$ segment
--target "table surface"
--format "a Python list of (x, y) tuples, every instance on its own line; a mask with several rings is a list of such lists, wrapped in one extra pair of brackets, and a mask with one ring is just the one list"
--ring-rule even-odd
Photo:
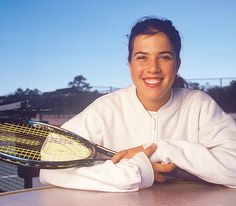
[(80, 205), (85, 206), (89, 205), (104, 206), (119, 206), (123, 205), (136, 206), (143, 205), (150, 206), (155, 205), (178, 206), (182, 205), (193, 206), (199, 205), (204, 206), (212, 205), (217, 206), (223, 205), (231, 206), (236, 205), (236, 189), (232, 189), (217, 185), (209, 185), (197, 183), (177, 182), (179, 183), (174, 183), (154, 184), (152, 187), (135, 192), (121, 193), (113, 193), (90, 191), (74, 190), (55, 187), (44, 187), (8, 192), (0, 194), (0, 205), (3, 206), (50, 206), (54, 205), (59, 206), (78, 206)]

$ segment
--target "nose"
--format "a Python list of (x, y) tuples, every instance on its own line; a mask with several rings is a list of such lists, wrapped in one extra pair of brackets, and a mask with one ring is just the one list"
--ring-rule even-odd
[(150, 61), (149, 68), (149, 72), (152, 73), (159, 73), (161, 70), (160, 65), (157, 59), (153, 59), (151, 60)]

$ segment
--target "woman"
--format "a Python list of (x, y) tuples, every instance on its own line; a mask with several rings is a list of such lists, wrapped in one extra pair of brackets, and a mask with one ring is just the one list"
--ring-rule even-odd
[(166, 181), (165, 172), (172, 172), (176, 166), (201, 179), (211, 183), (221, 184), (230, 187), (236, 187), (236, 126), (234, 120), (228, 115), (206, 94), (200, 91), (196, 91), (180, 88), (185, 86), (184, 80), (177, 75), (181, 61), (180, 56), (181, 43), (179, 33), (173, 26), (171, 21), (153, 18), (143, 18), (132, 28), (129, 40), (129, 67), (133, 82), (133, 85), (97, 99), (82, 112), (64, 124), (63, 127), (88, 139), (109, 148), (120, 152), (105, 163), (88, 168), (74, 168), (62, 170), (41, 170), (40, 177), (41, 181), (63, 187), (92, 190), (97, 190), (118, 192), (123, 191), (132, 191), (151, 186), (154, 181), (161, 182)]

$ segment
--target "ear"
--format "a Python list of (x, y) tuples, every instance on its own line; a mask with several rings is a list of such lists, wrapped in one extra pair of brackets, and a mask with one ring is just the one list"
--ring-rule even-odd
[(181, 63), (181, 59), (180, 58), (177, 60), (176, 69), (176, 73), (178, 73)]
[(132, 67), (130, 61), (128, 64), (130, 73), (132, 73)]

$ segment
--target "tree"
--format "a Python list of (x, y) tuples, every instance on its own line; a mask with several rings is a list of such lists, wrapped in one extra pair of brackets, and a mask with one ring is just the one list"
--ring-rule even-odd
[(230, 84), (230, 85), (223, 87), (216, 87), (218, 86), (208, 89), (207, 92), (213, 99), (215, 99), (218, 104), (227, 112), (235, 112), (236, 110), (236, 81), (232, 81)]
[(82, 92), (86, 91), (90, 91), (90, 90), (92, 87), (87, 83), (86, 82), (86, 78), (81, 75), (77, 75), (79, 76), (74, 77), (74, 80), (73, 81), (68, 83), (68, 86), (75, 89), (77, 91)]
[(195, 90), (204, 90), (204, 86), (203, 86), (196, 82), (188, 82), (188, 88)]
[(24, 90), (20, 88), (18, 88), (12, 96), (22, 97), (27, 96), (32, 96), (39, 95), (42, 93), (37, 89), (32, 90), (28, 88), (25, 90)]
[(15, 94), (13, 95), (20, 97), (24, 96), (24, 90), (20, 88), (18, 88), (15, 92)]

